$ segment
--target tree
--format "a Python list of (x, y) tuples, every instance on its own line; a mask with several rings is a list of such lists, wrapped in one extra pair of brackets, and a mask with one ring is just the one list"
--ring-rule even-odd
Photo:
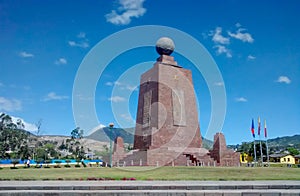
[(83, 136), (83, 130), (80, 129), (80, 127), (79, 127), (75, 128), (75, 129), (71, 131), (71, 138), (74, 139), (81, 139)]
[[(14, 157), (23, 158), (25, 157), (23, 156), (29, 156), (28, 145), (28, 141), (29, 133), (23, 130), (24, 125), (21, 119), (17, 119), (17, 124), (13, 123), (12, 119), (9, 115), (1, 113), (0, 118), (0, 158), (10, 158), (14, 153)], [(11, 151), (8, 154), (7, 151)]]
[(17, 127), (17, 125), (13, 123), (11, 116), (10, 116), (6, 114), (2, 113), (0, 116), (0, 128), (1, 130), (8, 129), (16, 129)]
[[(248, 153), (251, 147), (251, 143), (243, 142), (242, 142), (241, 146), (240, 144), (237, 151), (240, 152), (247, 152)], [(253, 143), (252, 144), (253, 146)]]
[(42, 124), (42, 119), (39, 119), (37, 123), (35, 123), (35, 124), (37, 128), (37, 133), (36, 133), (38, 137), (40, 133), (40, 129)]
[[(256, 141), (255, 143), (256, 153), (257, 158), (258, 160), (261, 156), (260, 147), (260, 143)], [(248, 154), (253, 157), (254, 157), (254, 146), (252, 141), (249, 151), (248, 150)], [(266, 156), (267, 151), (266, 148), (266, 144), (262, 142), (262, 151), (264, 156)]]
[(64, 140), (63, 140), (61, 144), (58, 148), (60, 150), (62, 150), (67, 149), (67, 145), (65, 145)]
[(20, 161), (18, 159), (14, 159), (10, 162), (13, 164), (13, 168), (15, 169), (17, 164), (19, 164)]
[(289, 153), (293, 156), (300, 154), (298, 153), (300, 152), (296, 149), (292, 147), (288, 147), (287, 149)]
[(21, 119), (17, 119), (16, 126), (17, 124), (17, 129), (19, 129), (23, 130), (25, 127), (25, 126), (22, 120)]

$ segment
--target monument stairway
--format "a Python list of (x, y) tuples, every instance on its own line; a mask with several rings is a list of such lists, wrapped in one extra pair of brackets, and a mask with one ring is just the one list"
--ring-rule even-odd
[(189, 154), (185, 154), (185, 155), (189, 161), (189, 165), (200, 166), (216, 166), (216, 162), (209, 154), (193, 153), (187, 153)]

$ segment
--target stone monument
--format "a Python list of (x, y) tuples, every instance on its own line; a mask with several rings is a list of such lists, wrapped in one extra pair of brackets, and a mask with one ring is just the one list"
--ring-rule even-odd
[[(170, 38), (164, 37), (158, 40), (156, 44), (156, 51), (160, 55), (153, 67), (141, 76), (136, 123), (133, 151), (127, 154), (122, 160), (126, 166), (134, 165), (147, 166), (178, 165), (220, 165), (224, 163), (219, 161), (209, 154), (215, 155), (218, 150), (224, 150), (224, 146), (213, 149), (211, 152), (203, 148), (198, 119), (198, 114), (191, 71), (183, 68), (177, 63), (171, 55), (174, 50), (175, 46), (173, 42)], [(237, 164), (237, 161), (231, 161), (232, 165)]]

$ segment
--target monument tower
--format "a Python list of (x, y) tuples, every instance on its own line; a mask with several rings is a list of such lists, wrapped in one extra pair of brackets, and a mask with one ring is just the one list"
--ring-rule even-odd
[[(117, 147), (113, 156), (113, 161), (119, 165), (120, 161), (127, 166), (133, 165), (148, 166), (177, 165), (237, 165), (239, 162), (237, 155), (232, 158), (235, 153), (231, 150), (227, 150), (224, 136), (221, 134), (216, 135), (214, 148), (210, 151), (206, 149), (202, 148), (202, 142), (199, 125), (196, 101), (191, 71), (183, 68), (175, 61), (171, 54), (174, 50), (175, 46), (173, 42), (170, 38), (164, 37), (158, 40), (156, 44), (156, 50), (160, 56), (157, 59), (153, 67), (141, 76), (134, 140), (134, 150), (124, 155), (124, 152)], [(117, 142), (122, 145), (120, 138)]]
[(191, 71), (183, 68), (174, 61), (174, 57), (170, 56), (175, 47), (173, 41), (169, 38), (164, 37), (157, 40), (156, 49), (160, 56), (157, 60), (152, 69), (149, 70), (141, 76), (137, 115), (135, 136), (134, 141), (134, 149), (144, 149), (142, 150), (161, 148), (162, 146), (170, 148), (175, 147), (179, 147), (184, 148), (188, 147), (201, 148), (201, 139), (198, 120), (198, 116)]

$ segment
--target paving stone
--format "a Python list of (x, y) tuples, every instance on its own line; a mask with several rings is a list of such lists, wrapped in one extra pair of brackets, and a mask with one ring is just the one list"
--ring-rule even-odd
[(223, 193), (223, 196), (242, 196), (242, 193), (240, 192), (227, 192)]
[(280, 196), (281, 194), (281, 192), (275, 192), (272, 191), (263, 193), (259, 194), (262, 196)]

